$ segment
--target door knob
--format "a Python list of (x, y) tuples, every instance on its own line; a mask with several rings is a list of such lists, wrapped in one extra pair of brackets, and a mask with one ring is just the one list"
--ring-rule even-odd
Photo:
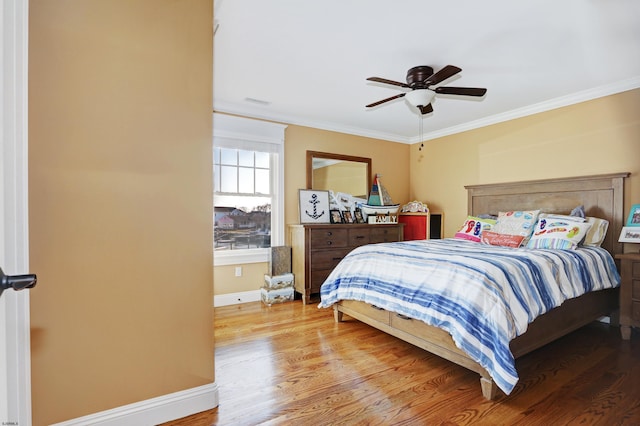
[(17, 291), (22, 290), (26, 288), (32, 288), (36, 285), (37, 281), (37, 277), (35, 274), (15, 275), (11, 276), (9, 275), (5, 275), (0, 267), (0, 296), (4, 290), (11, 288)]

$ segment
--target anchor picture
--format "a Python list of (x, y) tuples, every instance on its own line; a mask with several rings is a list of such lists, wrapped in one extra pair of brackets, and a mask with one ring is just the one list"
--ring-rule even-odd
[(300, 223), (330, 223), (330, 214), (329, 191), (317, 190), (307, 190), (299, 189), (299, 201)]
[(316, 220), (322, 216), (325, 212), (324, 210), (318, 212), (317, 204), (321, 203), (319, 202), (317, 194), (312, 194), (310, 199), (308, 203), (312, 204), (312, 213), (307, 210), (305, 212), (309, 217), (315, 220)]

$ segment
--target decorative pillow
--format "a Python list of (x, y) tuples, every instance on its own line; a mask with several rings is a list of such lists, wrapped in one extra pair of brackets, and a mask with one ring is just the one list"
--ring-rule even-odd
[(481, 214), (476, 216), (482, 219), (488, 219), (497, 220), (498, 218), (499, 217), (494, 215), (488, 214)]
[(491, 231), (483, 231), (481, 235), (481, 242), (484, 244), (517, 248), (521, 246), (524, 236), (517, 235), (501, 234)]
[(549, 220), (550, 219), (556, 219), (576, 222), (580, 222), (581, 223), (587, 221), (584, 217), (572, 215), (551, 214), (549, 213), (540, 213), (538, 217), (538, 220), (545, 219)]
[(527, 248), (566, 249), (575, 249), (585, 236), (591, 227), (591, 223), (569, 220), (559, 215), (550, 215), (540, 219), (537, 223), (530, 240), (527, 245)]
[(517, 235), (525, 237), (522, 244), (526, 244), (534, 228), (540, 211), (538, 210), (530, 210), (528, 211), (517, 211), (499, 212), (497, 222), (491, 230), (500, 234)]
[(455, 238), (464, 239), (477, 242), (480, 242), (482, 233), (486, 230), (490, 229), (496, 222), (496, 220), (488, 219), (482, 219), (478, 217), (472, 216), (468, 216), (460, 230), (455, 234)]
[(609, 223), (607, 220), (598, 218), (591, 217), (587, 217), (586, 221), (592, 225), (588, 231), (582, 244), (585, 246), (600, 247), (602, 243), (605, 238)]

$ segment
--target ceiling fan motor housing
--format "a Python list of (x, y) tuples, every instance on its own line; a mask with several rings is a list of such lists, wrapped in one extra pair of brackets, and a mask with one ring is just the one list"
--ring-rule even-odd
[(429, 77), (433, 75), (433, 68), (429, 66), (417, 66), (408, 70), (406, 78), (407, 84), (413, 89), (426, 88), (428, 87), (424, 83)]

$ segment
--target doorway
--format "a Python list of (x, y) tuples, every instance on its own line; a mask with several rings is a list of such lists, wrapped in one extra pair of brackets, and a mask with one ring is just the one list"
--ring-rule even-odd
[[(28, 214), (27, 163), (28, 157), (27, 144), (28, 124), (27, 120), (28, 56), (28, 2), (20, 0), (3, 0), (0, 16), (1, 66), (3, 77), (0, 81), (0, 92), (2, 93), (0, 163), (0, 265), (6, 274), (27, 274), (29, 265), (28, 246)], [(31, 425), (30, 344), (29, 291), (5, 291), (0, 299), (0, 348), (6, 348), (0, 352), (0, 420), (6, 424)]]

